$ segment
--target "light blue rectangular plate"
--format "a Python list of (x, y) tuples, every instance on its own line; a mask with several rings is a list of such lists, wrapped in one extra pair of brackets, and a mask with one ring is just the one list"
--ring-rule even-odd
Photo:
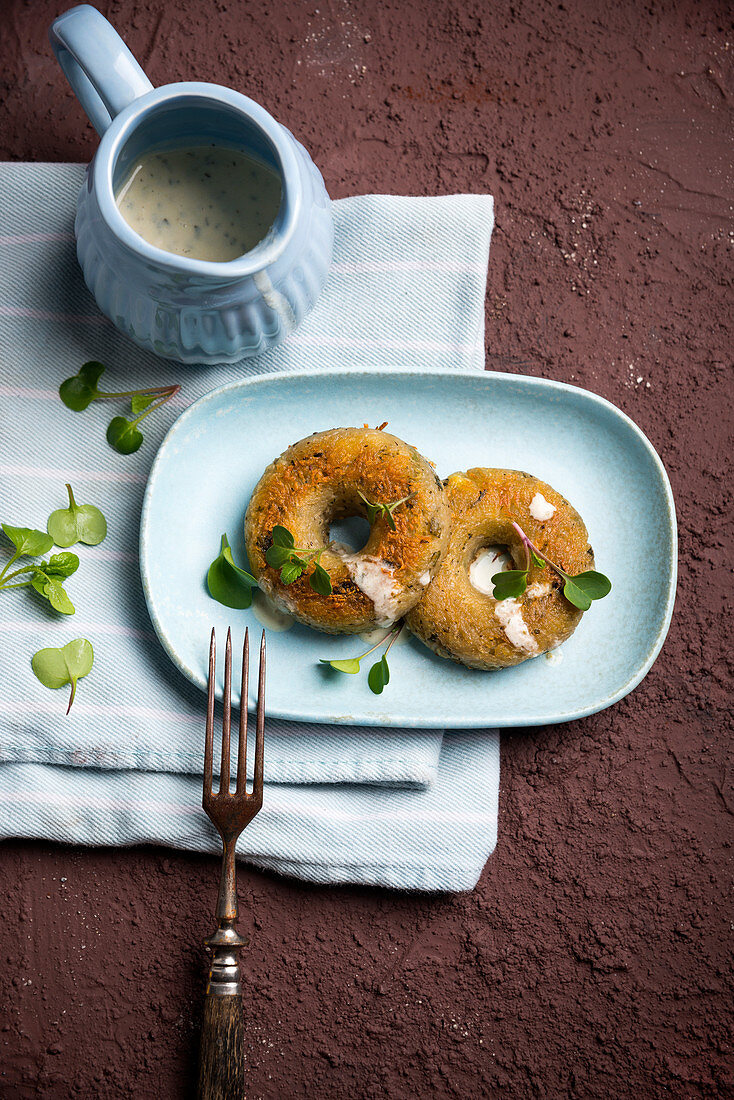
[[(150, 615), (161, 642), (180, 672), (205, 690), (209, 636), (214, 625), (221, 643), (230, 624), (238, 641), (248, 625), (258, 638), (260, 627), (251, 611), (234, 611), (217, 604), (208, 595), (204, 577), (226, 530), (237, 562), (244, 562), (243, 521), (250, 494), (268, 463), (290, 444), (313, 432), (333, 427), (389, 422), (389, 431), (418, 447), (442, 476), (474, 466), (525, 469), (553, 486), (570, 501), (586, 521), (598, 568), (613, 580), (612, 593), (587, 611), (574, 635), (559, 649), (560, 663), (539, 657), (512, 668), (491, 673), (467, 669), (437, 657), (414, 638), (390, 651), (391, 682), (380, 697), (369, 692), (366, 675), (335, 675), (318, 661), (356, 655), (365, 648), (358, 637), (331, 637), (298, 625), (283, 633), (268, 632), (267, 712), (272, 716), (321, 722), (430, 727), (538, 726), (581, 717), (608, 707), (632, 690), (649, 670), (667, 634), (674, 602), (677, 557), (674, 503), (664, 467), (648, 440), (625, 414), (598, 396), (563, 383), (496, 373), (315, 372), (247, 378), (210, 393), (186, 410), (172, 427), (158, 453), (147, 485), (141, 525), (141, 572)], [(642, 580), (633, 586), (628, 579), (633, 570)]]

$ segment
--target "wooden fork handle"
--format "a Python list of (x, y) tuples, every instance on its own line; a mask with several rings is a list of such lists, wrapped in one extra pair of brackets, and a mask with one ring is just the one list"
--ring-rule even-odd
[(241, 992), (225, 995), (207, 990), (205, 1002), (201, 1038), (198, 1100), (245, 1100), (245, 1057), (243, 1008)]

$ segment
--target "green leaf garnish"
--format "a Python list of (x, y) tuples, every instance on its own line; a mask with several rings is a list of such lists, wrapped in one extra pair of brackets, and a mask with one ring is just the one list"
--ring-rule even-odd
[(207, 586), (211, 597), (225, 606), (235, 609), (248, 609), (252, 603), (252, 589), (257, 587), (257, 580), (234, 562), (230, 545), (226, 533), (221, 536), (220, 553), (210, 566), (207, 575)]
[(35, 653), (31, 661), (32, 670), (42, 684), (51, 689), (59, 689), (68, 684), (72, 685), (66, 714), (70, 711), (75, 696), (77, 681), (85, 676), (91, 671), (94, 660), (94, 654), (92, 646), (88, 640), (82, 638), (71, 641), (61, 648), (46, 648)]
[(338, 671), (349, 674), (357, 674), (360, 670), (360, 662), (361, 658), (350, 658), (352, 659), (336, 660), (320, 659), (320, 663), (327, 665)]
[(330, 594), (332, 590), (332, 586), (328, 572), (317, 562), (310, 578), (310, 582), (311, 586), (317, 593), (325, 596)]
[(360, 670), (360, 662), (371, 653), (389, 640), (386, 651), (381, 658), (370, 670), (368, 674), (368, 685), (374, 694), (381, 694), (385, 686), (389, 683), (390, 675), (387, 659), (387, 655), (403, 629), (404, 622), (402, 621), (392, 626), (384, 636), (369, 649), (357, 657), (337, 660), (321, 659), (320, 663), (329, 666), (337, 671), (349, 674), (357, 674)]
[(365, 506), (369, 523), (374, 524), (378, 517), (383, 515), (392, 531), (396, 531), (396, 527), (393, 514), (397, 508), (415, 495), (411, 493), (397, 501), (393, 502), (371, 502), (362, 492), (358, 490), (358, 494)]
[(500, 601), (509, 598), (517, 598), (526, 590), (527, 582), (527, 570), (520, 570), (514, 569), (500, 572), (491, 577), (494, 599)]
[(332, 593), (332, 586), (328, 572), (319, 562), (325, 548), (311, 549), (295, 547), (294, 537), (288, 529), (280, 525), (275, 525), (272, 531), (272, 543), (265, 553), (265, 561), (274, 569), (280, 569), (280, 581), (286, 585), (293, 583), (306, 571), (311, 561), (314, 560), (314, 568), (309, 577), (309, 584), (318, 594), (326, 596)]
[(107, 524), (104, 516), (97, 506), (89, 504), (77, 505), (72, 490), (71, 485), (67, 483), (66, 487), (69, 499), (69, 508), (56, 510), (48, 518), (47, 529), (55, 544), (60, 547), (68, 547), (80, 541), (88, 545), (97, 545), (103, 541), (107, 533)]
[(105, 368), (100, 362), (88, 362), (83, 365), (77, 375), (65, 380), (59, 387), (60, 398), (67, 407), (78, 412), (85, 410), (91, 402), (101, 400), (114, 400), (129, 397), (131, 401), (131, 408), (134, 419), (130, 422), (123, 416), (114, 417), (107, 429), (107, 439), (111, 447), (121, 454), (131, 454), (138, 450), (143, 441), (143, 436), (138, 427), (139, 423), (149, 414), (159, 409), (180, 390), (180, 386), (149, 387), (131, 391), (107, 392), (98, 390), (98, 382)]
[(76, 375), (64, 381), (59, 388), (59, 394), (64, 404), (73, 411), (79, 412), (85, 410), (93, 400), (99, 396), (98, 381), (105, 369), (101, 363), (92, 361), (84, 364)]
[(108, 427), (106, 434), (107, 441), (114, 450), (121, 454), (128, 455), (136, 452), (143, 443), (143, 434), (137, 429), (137, 420), (129, 421), (124, 417), (118, 416), (113, 418)]
[(63, 579), (57, 576), (47, 574), (41, 569), (37, 569), (31, 579), (31, 585), (41, 596), (48, 600), (52, 607), (60, 613), (70, 615), (75, 613), (75, 609), (63, 586)]
[(53, 540), (48, 533), (35, 529), (16, 527), (2, 523), (2, 529), (15, 548), (15, 552), (12, 561), (22, 556), (29, 556), (34, 557), (45, 553), (53, 547)]
[(65, 551), (60, 554), (52, 555), (47, 562), (42, 562), (38, 568), (42, 570), (48, 575), (55, 575), (67, 577), (73, 574), (79, 568), (79, 559), (77, 555), (69, 551)]
[(606, 576), (595, 571), (588, 571), (572, 577), (566, 576), (564, 587), (564, 595), (572, 604), (582, 610), (588, 610), (593, 600), (604, 598), (611, 589), (611, 583)]
[(552, 561), (534, 545), (519, 525), (513, 521), (512, 525), (522, 540), (526, 556), (526, 570), (510, 570), (499, 573), (492, 577), (494, 589), (494, 598), (499, 601), (521, 595), (526, 590), (527, 576), (531, 561), (540, 568), (547, 564), (564, 580), (563, 594), (570, 603), (584, 612), (590, 608), (592, 601), (603, 598), (611, 591), (611, 582), (605, 575), (593, 570), (587, 571), (575, 576), (570, 575)]
[(51, 548), (54, 542), (50, 534), (33, 529), (14, 527), (3, 523), (2, 528), (15, 547), (15, 552), (0, 573), (0, 589), (32, 587), (58, 611), (64, 614), (74, 614), (74, 606), (63, 588), (64, 579), (76, 571), (79, 565), (79, 558), (72, 553), (53, 554), (49, 560), (21, 567), (9, 572), (11, 565), (21, 556), (38, 556)]
[(294, 537), (288, 529), (277, 524), (273, 529), (272, 533), (273, 545), (280, 547), (294, 548)]
[(384, 688), (389, 682), (390, 677), (388, 664), (386, 654), (383, 654), (380, 660), (373, 665), (368, 675), (368, 685), (374, 694), (381, 694)]
[(293, 552), (291, 548), (280, 545), (273, 544), (265, 553), (265, 560), (273, 568), (278, 569), (290, 561)]
[(303, 573), (305, 569), (304, 563), (299, 559), (292, 560), (288, 559), (283, 565), (281, 571), (281, 580), (283, 584), (288, 585), (294, 583)]
[(136, 415), (142, 412), (150, 406), (155, 399), (155, 394), (148, 394), (142, 393), (140, 394), (133, 394), (131, 398), (131, 412)]

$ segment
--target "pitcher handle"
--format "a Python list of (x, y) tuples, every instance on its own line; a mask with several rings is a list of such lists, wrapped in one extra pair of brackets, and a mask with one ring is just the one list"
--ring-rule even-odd
[(61, 68), (95, 129), (101, 137), (114, 117), (135, 99), (152, 90), (153, 86), (119, 35), (99, 11), (86, 3), (69, 9), (54, 21), (49, 30), (49, 39)]

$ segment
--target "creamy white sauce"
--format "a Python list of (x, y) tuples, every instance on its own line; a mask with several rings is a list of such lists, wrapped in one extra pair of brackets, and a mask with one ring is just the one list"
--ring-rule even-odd
[(294, 616), (276, 607), (264, 592), (258, 590), (253, 592), (253, 600), (252, 609), (255, 616), (262, 626), (275, 632), (281, 632), (290, 629), (295, 620)]
[(521, 606), (515, 598), (509, 598), (495, 603), (494, 611), (501, 624), (508, 639), (514, 646), (529, 654), (534, 654), (540, 652), (537, 643), (530, 634), (523, 618)]
[(373, 603), (378, 625), (389, 625), (398, 618), (398, 593), (393, 575), (395, 569), (379, 559), (350, 553), (341, 544), (333, 543), (331, 548), (339, 554), (349, 571), (352, 580)]
[(529, 507), (530, 513), (537, 521), (544, 521), (550, 519), (556, 511), (556, 507), (546, 500), (541, 493), (537, 492), (534, 496)]
[(213, 146), (198, 146), (144, 155), (136, 163), (115, 197), (121, 214), (136, 233), (151, 244), (174, 254), (205, 260), (225, 262), (246, 254), (264, 238), (275, 220), (281, 202), (281, 182), (277, 172), (239, 150)]
[(423, 586), (427, 586), (431, 580), (430, 570), (425, 570), (418, 579), (418, 583)]
[(481, 548), (469, 567), (469, 579), (472, 586), (478, 591), (489, 596), (494, 596), (494, 587), (491, 578), (496, 574), (508, 568), (512, 568), (514, 564), (510, 556), (504, 548), (499, 546), (490, 546)]
[[(505, 548), (500, 546), (490, 546), (481, 549), (469, 566), (469, 581), (476, 590), (494, 598), (494, 587), (491, 577), (504, 570), (514, 568), (514, 562)], [(522, 614), (522, 605), (516, 598), (509, 598), (494, 602), (494, 613), (500, 622), (509, 642), (529, 655), (537, 654), (540, 650), (537, 642), (529, 632)], [(543, 581), (531, 584), (526, 590), (526, 597), (530, 599), (538, 598), (549, 594), (552, 589), (551, 583)]]

